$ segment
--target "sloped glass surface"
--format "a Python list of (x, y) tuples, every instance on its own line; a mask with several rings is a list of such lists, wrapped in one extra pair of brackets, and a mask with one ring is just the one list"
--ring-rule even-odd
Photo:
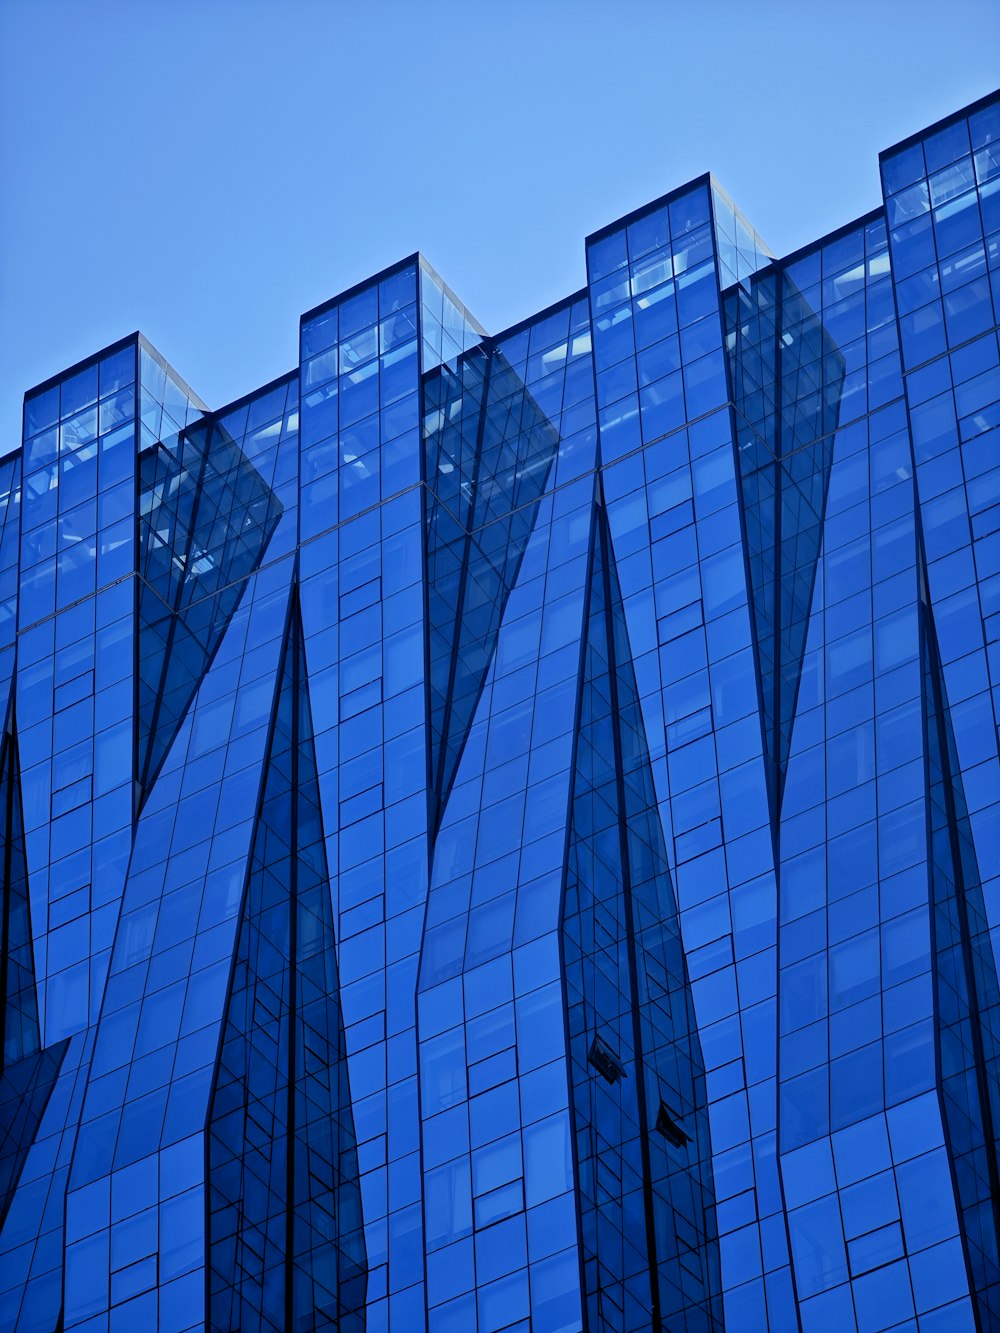
[(495, 647), (503, 613), (519, 569), (558, 444), (558, 433), (501, 351), (485, 343), (423, 375), (428, 603), (429, 680), (433, 791), (438, 811), (447, 797)]
[(137, 773), (141, 800), (148, 791), (245, 588), (247, 577), (258, 565), (284, 508), (223, 425), (204, 419), (180, 434), (173, 451), (160, 444), (140, 455), (139, 568), (139, 728)]

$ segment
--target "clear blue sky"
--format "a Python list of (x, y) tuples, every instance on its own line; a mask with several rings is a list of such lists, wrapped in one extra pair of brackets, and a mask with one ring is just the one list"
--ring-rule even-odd
[(298, 314), (415, 249), (421, 249), (486, 327), (496, 332), (582, 285), (585, 234), (710, 168), (776, 252), (785, 254), (878, 204), (877, 152), (1000, 84), (1000, 4), (993, 0), (514, 0), (499, 2), (279, 0), (2, 0), (0, 25), (0, 453), (18, 441), (23, 390), (138, 326), (211, 406), (220, 406), (295, 364)]

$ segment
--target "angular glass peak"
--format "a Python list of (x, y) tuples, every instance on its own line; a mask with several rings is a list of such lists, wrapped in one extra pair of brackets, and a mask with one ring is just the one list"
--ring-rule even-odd
[(712, 184), (712, 202), (715, 225), (716, 244), (720, 271), (720, 284), (723, 289), (737, 282), (742, 282), (774, 260), (773, 253), (764, 241), (714, 178)]
[(485, 337), (485, 330), (444, 283), (425, 262), (421, 261), (419, 271), (421, 334), (422, 338), (421, 361), (423, 373), (428, 373), (443, 363), (455, 362), (463, 353), (470, 350)]
[(180, 379), (177, 373), (140, 337), (139, 347), (139, 450), (159, 444), (171, 450), (175, 449), (181, 431), (208, 411), (207, 405)]

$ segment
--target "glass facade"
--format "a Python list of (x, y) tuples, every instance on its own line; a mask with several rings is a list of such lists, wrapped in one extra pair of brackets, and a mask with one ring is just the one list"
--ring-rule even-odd
[(881, 206), (790, 257), (776, 258), (712, 177), (701, 177), (586, 239), (586, 287), (512, 329), (491, 337), (419, 255), (406, 259), (302, 317), (298, 367), (235, 403), (212, 411), (134, 334), (26, 394), (23, 441), (0, 458), (0, 1018), (0, 1327), (27, 1333), (310, 1331), (541, 1333), (947, 1333), (1000, 1328), (1000, 114), (998, 93), (881, 154)]

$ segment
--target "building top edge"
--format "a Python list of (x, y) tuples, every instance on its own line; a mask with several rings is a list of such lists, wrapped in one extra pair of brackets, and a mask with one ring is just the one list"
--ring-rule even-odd
[(206, 413), (212, 410), (149, 340), (138, 329), (89, 354), (26, 390), (23, 396), (24, 402), (49, 390), (69, 378), (85, 370), (103, 359), (132, 345), (140, 346), (173, 380), (199, 410)]
[[(303, 313), (298, 320), (300, 327), (363, 291), (405, 269), (415, 265), (437, 284), (481, 337), (495, 341), (509, 337), (582, 298), (588, 292), (585, 286), (491, 336), (420, 251), (415, 251), (347, 287)], [(79, 360), (26, 390), (24, 401), (43, 393), (62, 381), (131, 344), (138, 344), (165, 370), (201, 412), (219, 415), (234, 410), (248, 401), (288, 380), (297, 371), (289, 371), (263, 386), (250, 390), (222, 408), (211, 409), (138, 329)], [(725, 187), (709, 170), (614, 219), (584, 237), (584, 249), (656, 209), (669, 204), (696, 188), (708, 186), (743, 216)], [(870, 224), (885, 216), (884, 206), (879, 206), (784, 255), (774, 255), (758, 233), (753, 232), (771, 261), (759, 272), (774, 271), (798, 260), (856, 228)], [(993, 91), (904, 138), (879, 152), (879, 163), (940, 130), (1000, 101), (1000, 89)], [(9, 457), (20, 445), (13, 445), (0, 458)]]
[(600, 240), (639, 219), (654, 209), (665, 206), (698, 187), (704, 185), (711, 187), (716, 184), (711, 172), (705, 172), (660, 196), (637, 207), (629, 212), (606, 224), (586, 236), (584, 241), (585, 249)]
[[(141, 334), (137, 330), (87, 355), (27, 389), (22, 397), (24, 401), (37, 396), (57, 385), (67, 378), (84, 370), (105, 357), (122, 350), (128, 346), (140, 342)], [(144, 346), (149, 347), (145, 339), (141, 339)]]
[(210, 414), (215, 418), (221, 418), (227, 416), (254, 401), (290, 383), (298, 377), (300, 369), (296, 366), (260, 386), (213, 410)]
[(1000, 102), (1000, 89), (996, 89), (961, 108), (946, 115), (933, 123), (914, 132), (879, 152), (879, 162), (921, 142), (939, 131), (995, 104)]
[(588, 288), (585, 286), (551, 303), (539, 311), (530, 314), (492, 336), (489, 340), (495, 345), (514, 336), (588, 297)]
[(414, 252), (358, 281), (330, 297), (325, 299), (299, 316), (300, 332), (303, 325), (324, 314), (363, 291), (408, 267), (426, 264), (419, 252)]
[(857, 229), (885, 220), (885, 210), (883, 206), (878, 206), (865, 213), (838, 226), (829, 232), (806, 243), (785, 255), (775, 258), (752, 275), (754, 279), (772, 275), (785, 269)]

